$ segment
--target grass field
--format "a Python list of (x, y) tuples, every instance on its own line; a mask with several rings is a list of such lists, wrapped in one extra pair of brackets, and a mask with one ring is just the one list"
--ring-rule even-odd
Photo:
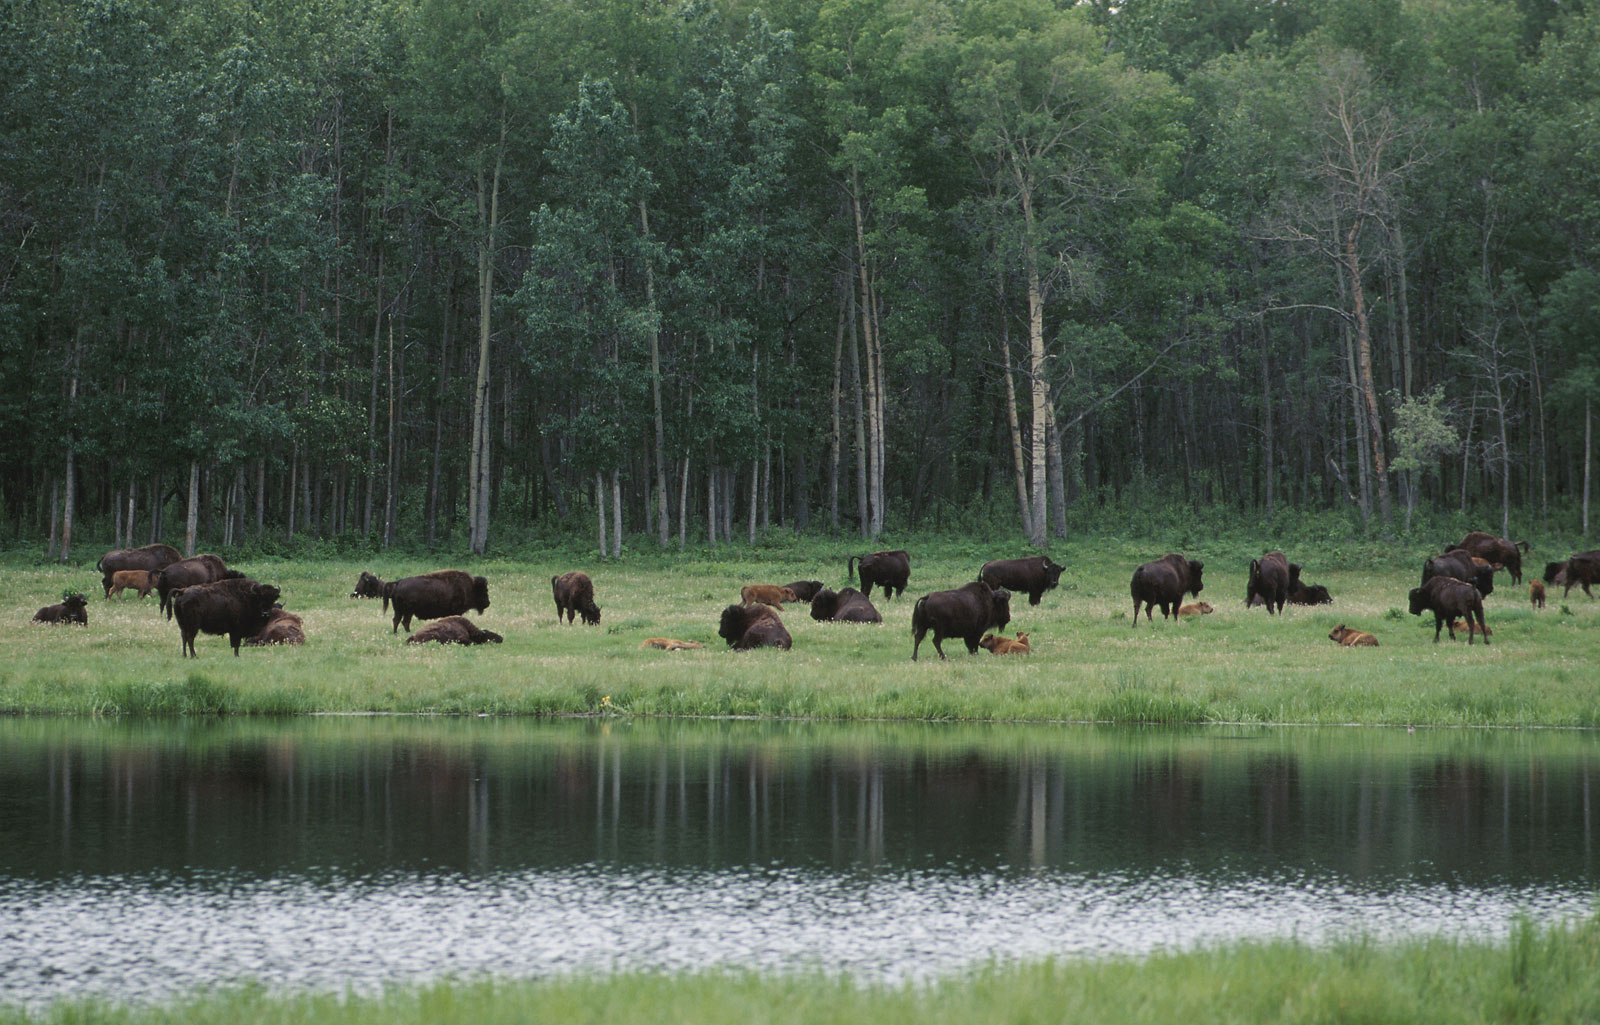
[[(158, 616), (155, 598), (103, 600), (94, 568), (8, 564), (0, 617), (13, 625), (0, 638), (0, 711), (12, 713), (153, 714), (364, 712), (528, 714), (600, 714), (1146, 722), (1344, 723), (1592, 727), (1600, 724), (1600, 604), (1577, 590), (1537, 612), (1503, 573), (1486, 605), (1493, 643), (1433, 642), (1433, 621), (1404, 612), (1423, 553), (1288, 551), (1335, 599), (1333, 606), (1289, 607), (1281, 617), (1243, 606), (1248, 560), (1260, 550), (1244, 544), (1185, 552), (1206, 562), (1204, 597), (1217, 609), (1211, 616), (1132, 626), (1128, 581), (1134, 566), (1161, 551), (1104, 541), (1052, 552), (1069, 570), (1037, 608), (1018, 595), (1007, 634), (1030, 633), (1032, 656), (969, 655), (953, 640), (942, 663), (925, 640), (920, 663), (911, 663), (910, 609), (917, 595), (969, 581), (985, 558), (1024, 554), (948, 543), (912, 547), (912, 582), (904, 598), (876, 601), (886, 620), (881, 627), (814, 623), (803, 604), (784, 610), (794, 650), (732, 653), (715, 635), (718, 616), (745, 583), (813, 579), (844, 587), (847, 548), (650, 555), (614, 563), (586, 560), (463, 563), (393, 555), (368, 562), (240, 560), (239, 569), (282, 588), (286, 606), (304, 616), (309, 641), (300, 649), (247, 649), (235, 660), (224, 638), (201, 635), (198, 660), (182, 660), (177, 627)], [(406, 645), (375, 602), (347, 598), (361, 569), (389, 578), (454, 565), (489, 577), (492, 606), (474, 621), (505, 636), (505, 644), (464, 649)], [(575, 567), (591, 573), (604, 616), (599, 627), (557, 625), (549, 577)], [(72, 587), (90, 595), (89, 629), (32, 625), (31, 614)], [(1378, 648), (1340, 649), (1326, 635), (1341, 622), (1378, 635)], [(700, 641), (705, 649), (670, 653), (639, 648), (652, 635)]]

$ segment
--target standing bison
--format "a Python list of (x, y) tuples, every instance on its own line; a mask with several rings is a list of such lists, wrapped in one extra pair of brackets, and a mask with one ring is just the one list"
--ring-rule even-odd
[(1136, 628), (1141, 603), (1143, 604), (1147, 620), (1153, 623), (1152, 606), (1160, 605), (1165, 619), (1180, 607), (1185, 592), (1197, 597), (1203, 588), (1202, 577), (1203, 562), (1189, 560), (1178, 554), (1170, 553), (1161, 559), (1143, 564), (1136, 569), (1130, 583), (1135, 615), (1133, 624)]
[(242, 577), (237, 577), (187, 587), (172, 593), (171, 604), (181, 633), (183, 655), (197, 657), (194, 642), (199, 633), (228, 635), (235, 657), (244, 638), (255, 636), (269, 620), (280, 595), (279, 588)]
[(364, 571), (359, 576), (357, 584), (349, 597), (367, 599), (381, 599), (385, 582), (370, 572)]
[(1600, 583), (1600, 549), (1572, 555), (1566, 562), (1552, 562), (1547, 564), (1543, 578), (1545, 583), (1554, 586), (1564, 586), (1563, 599), (1567, 596), (1574, 585), (1581, 586), (1585, 594), (1592, 597), (1591, 584)]
[(594, 591), (591, 579), (582, 571), (571, 571), (551, 578), (553, 597), (556, 604), (558, 623), (565, 614), (566, 623), (570, 625), (574, 620), (575, 615), (580, 615), (585, 625), (597, 625), (601, 618), (601, 611), (594, 601)]
[(433, 642), (441, 644), (456, 644), (466, 646), (488, 643), (503, 643), (503, 637), (496, 633), (480, 629), (469, 620), (461, 616), (447, 616), (421, 629), (407, 639), (407, 643), (418, 644)]
[[(1250, 562), (1246, 598), (1247, 606), (1255, 604), (1254, 599), (1259, 596), (1269, 615), (1281, 611), (1289, 596), (1291, 576), (1290, 565), (1285, 555), (1280, 551), (1272, 551)], [(1295, 565), (1293, 577), (1298, 582), (1299, 567)]]
[(384, 585), (382, 600), (384, 612), (393, 603), (393, 634), (403, 625), (410, 632), (412, 618), (428, 620), (463, 614), (470, 608), (482, 613), (490, 606), (486, 577), (475, 577), (460, 570), (442, 570), (395, 580)]
[(1459, 543), (1446, 547), (1446, 552), (1456, 549), (1464, 550), (1472, 555), (1483, 559), (1497, 567), (1505, 567), (1514, 582), (1520, 584), (1522, 576), (1521, 555), (1532, 548), (1526, 540), (1516, 542), (1481, 531), (1471, 531)]
[(61, 625), (75, 624), (87, 627), (86, 598), (81, 593), (75, 593), (65, 597), (61, 603), (40, 608), (32, 618), (33, 622)]
[(847, 587), (837, 592), (824, 588), (815, 595), (811, 603), (811, 616), (814, 620), (828, 622), (882, 623), (882, 616), (872, 603), (860, 592), (853, 588)]
[(853, 579), (859, 561), (859, 578), (862, 592), (869, 598), (875, 583), (882, 588), (887, 599), (903, 593), (909, 580), (909, 554), (904, 550), (890, 550), (851, 558), (847, 566), (847, 579)]
[(165, 612), (167, 619), (172, 620), (171, 594), (178, 589), (222, 580), (242, 577), (243, 574), (228, 569), (221, 558), (212, 554), (200, 554), (171, 563), (160, 571), (156, 583), (159, 599), (159, 609)]
[(734, 650), (748, 650), (753, 648), (770, 646), (788, 650), (792, 647), (792, 638), (782, 623), (778, 611), (771, 606), (756, 603), (727, 606), (722, 613), (718, 633)]
[(1039, 605), (1044, 592), (1056, 588), (1064, 567), (1056, 564), (1047, 556), (1033, 556), (1019, 559), (989, 561), (982, 566), (978, 578), (993, 587), (1004, 588), (1014, 593), (1028, 593), (1029, 605)]
[(1455, 641), (1455, 621), (1459, 616), (1470, 623), (1475, 618), (1478, 631), (1469, 630), (1469, 646), (1475, 632), (1485, 635), (1485, 644), (1489, 643), (1482, 602), (1482, 596), (1474, 585), (1458, 579), (1444, 576), (1435, 576), (1426, 581), (1422, 587), (1412, 589), (1409, 593), (1409, 612), (1419, 616), (1425, 611), (1432, 611), (1435, 616), (1435, 643), (1439, 640), (1441, 628), (1448, 627), (1451, 639)]
[(118, 570), (112, 574), (112, 587), (108, 597), (120, 597), (123, 590), (130, 588), (135, 590), (139, 598), (147, 597), (156, 586), (159, 571), (141, 570)]
[(96, 567), (102, 574), (102, 582), (106, 597), (110, 597), (115, 572), (122, 570), (160, 570), (181, 559), (183, 555), (175, 548), (166, 544), (157, 543), (136, 549), (111, 550), (97, 560)]
[(1451, 578), (1472, 584), (1482, 596), (1486, 597), (1493, 592), (1493, 566), (1461, 550), (1454, 550), (1443, 555), (1433, 557), (1426, 560), (1422, 572), (1421, 584), (1426, 585), (1431, 578), (1442, 577)]
[(921, 641), (931, 629), (933, 636), (933, 645), (943, 661), (946, 657), (942, 650), (942, 639), (959, 636), (965, 643), (970, 654), (979, 650), (980, 640), (986, 632), (1003, 630), (1010, 620), (1009, 603), (1010, 593), (1002, 588), (994, 588), (984, 581), (975, 581), (957, 589), (933, 592), (918, 599), (913, 609), (911, 622), (914, 639), (912, 660), (916, 662)]

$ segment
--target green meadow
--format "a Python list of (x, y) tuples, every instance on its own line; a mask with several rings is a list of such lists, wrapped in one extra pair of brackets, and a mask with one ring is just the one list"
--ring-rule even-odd
[[(572, 554), (470, 562), (408, 554), (355, 559), (230, 558), (230, 564), (282, 589), (286, 606), (303, 616), (309, 642), (302, 648), (245, 649), (234, 659), (224, 637), (200, 636), (197, 660), (182, 659), (177, 625), (159, 616), (155, 597), (103, 600), (91, 559), (74, 568), (10, 563), (0, 616), (11, 625), (0, 640), (0, 712), (19, 714), (203, 714), (400, 713), (547, 715), (750, 716), (868, 719), (1462, 725), (1592, 727), (1600, 722), (1600, 601), (1575, 591), (1537, 611), (1503, 572), (1486, 604), (1492, 643), (1435, 640), (1432, 619), (1405, 612), (1424, 553), (1374, 547), (1287, 551), (1336, 600), (1327, 607), (1288, 607), (1280, 617), (1243, 605), (1248, 562), (1261, 548), (1244, 542), (1182, 550), (1206, 563), (1204, 598), (1216, 612), (1180, 621), (1133, 622), (1128, 582), (1134, 567), (1164, 549), (1130, 542), (1093, 541), (1051, 552), (1068, 570), (1038, 607), (1016, 595), (1007, 634), (1029, 633), (1034, 652), (1027, 656), (968, 655), (959, 639), (947, 643), (944, 663), (925, 639), (918, 663), (911, 662), (910, 610), (917, 595), (971, 581), (984, 559), (1025, 554), (975, 543), (885, 541), (912, 550), (912, 582), (903, 598), (872, 597), (886, 618), (882, 627), (815, 623), (804, 604), (784, 608), (794, 650), (731, 652), (716, 635), (718, 617), (744, 584), (814, 579), (845, 587), (847, 556), (862, 549), (833, 543), (632, 555), (616, 563)], [(463, 648), (405, 644), (376, 602), (347, 597), (362, 569), (390, 578), (445, 567), (465, 568), (490, 580), (491, 608), (469, 618), (507, 638), (502, 645)], [(549, 585), (552, 574), (580, 568), (592, 575), (603, 617), (598, 627), (557, 623)], [(72, 588), (90, 595), (88, 630), (29, 623), (33, 612)], [(1376, 634), (1378, 648), (1340, 648), (1327, 637), (1340, 623)], [(701, 650), (670, 652), (640, 648), (649, 636), (701, 642)]]

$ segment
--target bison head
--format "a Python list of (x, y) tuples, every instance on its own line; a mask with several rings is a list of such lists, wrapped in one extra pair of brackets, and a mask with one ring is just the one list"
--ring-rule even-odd
[(1427, 609), (1426, 594), (1423, 588), (1414, 588), (1409, 591), (1409, 610), (1411, 615), (1420, 615)]
[(822, 588), (813, 595), (811, 602), (811, 617), (818, 621), (828, 621), (837, 610), (840, 598), (839, 594), (828, 588)]
[(1011, 593), (1003, 588), (995, 588), (992, 592), (993, 609), (992, 624), (995, 630), (1003, 631), (1009, 622), (1011, 617), (1009, 605)]
[(1202, 575), (1203, 563), (1199, 561), (1188, 561), (1188, 590), (1193, 596), (1197, 596), (1203, 588)]
[(481, 613), (485, 611), (490, 605), (487, 581), (485, 577), (478, 576), (473, 578), (472, 592), (473, 592), (472, 608)]
[(745, 632), (747, 616), (743, 605), (729, 605), (724, 610), (721, 616), (718, 633), (730, 646), (736, 644)]
[(1065, 567), (1054, 563), (1047, 555), (1044, 559), (1044, 570), (1046, 575), (1047, 587), (1050, 589), (1056, 588), (1059, 583), (1059, 579)]

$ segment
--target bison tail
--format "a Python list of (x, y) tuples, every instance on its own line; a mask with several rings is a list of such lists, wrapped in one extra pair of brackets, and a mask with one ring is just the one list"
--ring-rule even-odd
[(1521, 549), (1525, 553), (1531, 552), (1531, 544), (1525, 541), (1514, 541), (1515, 546)]
[(913, 608), (911, 619), (911, 625), (914, 636), (919, 628), (923, 628), (924, 620), (924, 606), (928, 596), (923, 596), (917, 600)]
[(857, 557), (852, 556), (848, 561), (847, 566), (847, 580), (853, 581), (854, 579), (855, 564)]

